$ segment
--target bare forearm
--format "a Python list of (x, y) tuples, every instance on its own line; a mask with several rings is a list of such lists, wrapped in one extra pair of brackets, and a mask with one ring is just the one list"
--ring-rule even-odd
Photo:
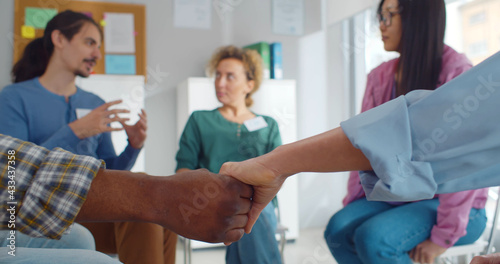
[(312, 137), (279, 147), (274, 151), (266, 155), (257, 158), (257, 160), (280, 175), (287, 176), (302, 172), (333, 172), (357, 170), (370, 170), (371, 166), (368, 160), (361, 151), (353, 146), (340, 127)]
[(210, 242), (233, 242), (241, 238), (243, 234), (243, 228), (248, 220), (246, 215), (250, 209), (251, 203), (252, 188), (230, 177), (217, 175), (204, 170), (196, 170), (165, 177), (152, 176), (127, 171), (107, 170), (101, 169), (92, 183), (86, 200), (77, 217), (77, 221), (83, 222), (98, 221), (102, 222), (123, 221), (135, 221), (156, 223), (185, 237)]
[(87, 198), (80, 211), (77, 217), (77, 221), (81, 222), (104, 221), (145, 221), (149, 222), (154, 220), (150, 212), (150, 208), (151, 203), (148, 199), (147, 193), (155, 186), (151, 184), (155, 177), (144, 174), (134, 173), (128, 171), (108, 170), (101, 169), (92, 183)]

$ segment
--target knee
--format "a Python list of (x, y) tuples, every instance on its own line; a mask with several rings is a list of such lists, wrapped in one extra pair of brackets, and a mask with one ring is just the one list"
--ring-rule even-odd
[(389, 249), (385, 240), (384, 242), (384, 236), (383, 232), (378, 231), (381, 229), (371, 226), (367, 226), (361, 225), (355, 232), (353, 238), (354, 243), (356, 251), (361, 259), (369, 259), (374, 261), (373, 263), (384, 263), (375, 261), (375, 260), (380, 259), (385, 253), (383, 252), (389, 253)]
[(332, 249), (338, 247), (343, 244), (346, 243), (349, 235), (350, 225), (352, 222), (347, 219), (340, 214), (336, 213), (338, 214), (333, 215), (326, 227), (324, 234), (324, 237), (329, 248)]
[(95, 243), (94, 238), (91, 233), (88, 229), (79, 224), (74, 224), (71, 228), (70, 233), (66, 235), (63, 235), (63, 239), (65, 242), (67, 248), (80, 249), (91, 250), (95, 250)]

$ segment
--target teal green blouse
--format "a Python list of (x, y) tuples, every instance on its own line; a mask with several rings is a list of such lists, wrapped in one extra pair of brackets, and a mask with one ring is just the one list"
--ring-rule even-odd
[(270, 152), (281, 144), (281, 139), (277, 122), (269, 116), (262, 116), (267, 123), (267, 127), (254, 131), (250, 132), (244, 124), (239, 124), (226, 120), (217, 109), (209, 111), (196, 111), (192, 113), (185, 127), (179, 143), (179, 149), (176, 156), (177, 165), (176, 170), (183, 168), (194, 169), (205, 168), (214, 173), (218, 173), (223, 163), (230, 161), (241, 161), (256, 157)]

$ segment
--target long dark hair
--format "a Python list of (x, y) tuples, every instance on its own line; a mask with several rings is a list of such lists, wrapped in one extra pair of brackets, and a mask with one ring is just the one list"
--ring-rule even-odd
[[(396, 72), (400, 74), (396, 89), (396, 96), (402, 95), (414, 90), (419, 89), (434, 90), (437, 86), (442, 63), (442, 57), (444, 46), (444, 36), (446, 24), (446, 13), (444, 0), (398, 0), (402, 24), (402, 35), (399, 49), (400, 57)], [(379, 6), (378, 11), (380, 14), (384, 0), (382, 0)]]
[(25, 81), (42, 75), (46, 70), (49, 60), (52, 55), (54, 48), (51, 37), (52, 32), (55, 30), (59, 30), (67, 40), (71, 40), (75, 34), (77, 34), (85, 23), (91, 23), (97, 27), (102, 35), (101, 29), (93, 19), (82, 13), (74, 12), (70, 10), (66, 10), (53, 17), (47, 24), (43, 37), (35, 39), (27, 45), (20, 60), (13, 66), (11, 74), (13, 83)]

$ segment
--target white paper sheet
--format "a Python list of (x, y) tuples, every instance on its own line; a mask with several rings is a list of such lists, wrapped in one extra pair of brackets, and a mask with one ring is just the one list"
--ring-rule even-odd
[(135, 53), (135, 42), (134, 19), (134, 15), (131, 13), (105, 13), (104, 16), (105, 25), (104, 28), (104, 39), (105, 53)]
[(174, 26), (181, 28), (187, 28), (210, 29), (211, 27), (212, 13), (211, 4), (211, 0), (175, 0), (174, 5)]
[(272, 13), (272, 24), (274, 34), (297, 35), (302, 35), (304, 30), (304, 0), (273, 0)]

